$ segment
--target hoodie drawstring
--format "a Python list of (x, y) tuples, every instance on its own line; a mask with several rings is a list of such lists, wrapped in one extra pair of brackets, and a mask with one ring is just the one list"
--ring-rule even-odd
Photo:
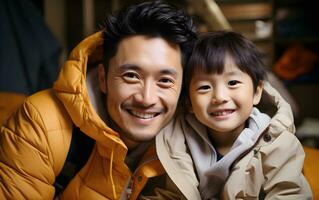
[(115, 184), (114, 183), (112, 171), (114, 170), (112, 170), (113, 166), (113, 160), (114, 152), (114, 148), (112, 147), (110, 162), (109, 172), (110, 178), (112, 189), (114, 199), (117, 199)]

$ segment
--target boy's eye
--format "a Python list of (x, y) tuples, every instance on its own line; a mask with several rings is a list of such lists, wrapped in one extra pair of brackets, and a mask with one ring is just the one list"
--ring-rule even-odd
[(232, 80), (228, 82), (229, 87), (230, 86), (234, 86), (240, 83), (240, 82), (236, 80)]
[(201, 91), (205, 91), (210, 89), (211, 87), (208, 85), (205, 85), (201, 86), (196, 90)]
[(139, 79), (139, 78), (138, 74), (132, 72), (129, 72), (125, 73), (122, 75), (124, 80), (131, 82), (138, 81)]

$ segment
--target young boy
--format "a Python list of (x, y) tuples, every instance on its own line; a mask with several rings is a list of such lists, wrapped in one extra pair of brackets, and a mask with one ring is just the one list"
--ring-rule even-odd
[[(304, 154), (302, 146), (293, 133), (295, 131), (292, 114), (289, 106), (273, 87), (264, 81), (266, 76), (265, 68), (262, 61), (262, 56), (253, 43), (237, 33), (222, 31), (221, 32), (207, 33), (201, 35), (191, 55), (186, 73), (186, 86), (188, 90), (190, 114), (186, 115), (182, 125), (188, 147), (193, 159), (199, 181), (199, 189), (203, 199), (282, 199), (311, 199), (311, 190), (302, 173)], [(263, 89), (272, 98), (277, 108), (277, 112), (271, 117), (261, 112), (255, 107), (261, 99)]]

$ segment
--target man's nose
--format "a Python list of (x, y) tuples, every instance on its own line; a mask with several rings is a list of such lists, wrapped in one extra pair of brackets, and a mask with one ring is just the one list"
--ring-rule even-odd
[(214, 103), (223, 103), (227, 102), (229, 97), (227, 89), (223, 87), (217, 87), (213, 90), (212, 101)]
[(135, 101), (138, 103), (139, 103), (144, 106), (150, 106), (156, 104), (158, 100), (157, 91), (157, 89), (156, 84), (151, 81), (147, 81), (142, 87), (141, 85), (140, 91), (136, 93), (135, 97)]

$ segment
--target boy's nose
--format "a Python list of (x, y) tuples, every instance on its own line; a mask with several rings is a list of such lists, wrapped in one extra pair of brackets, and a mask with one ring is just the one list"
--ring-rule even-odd
[(215, 103), (224, 103), (228, 101), (228, 97), (227, 90), (226, 90), (223, 88), (216, 88), (213, 93), (212, 98), (212, 102)]

